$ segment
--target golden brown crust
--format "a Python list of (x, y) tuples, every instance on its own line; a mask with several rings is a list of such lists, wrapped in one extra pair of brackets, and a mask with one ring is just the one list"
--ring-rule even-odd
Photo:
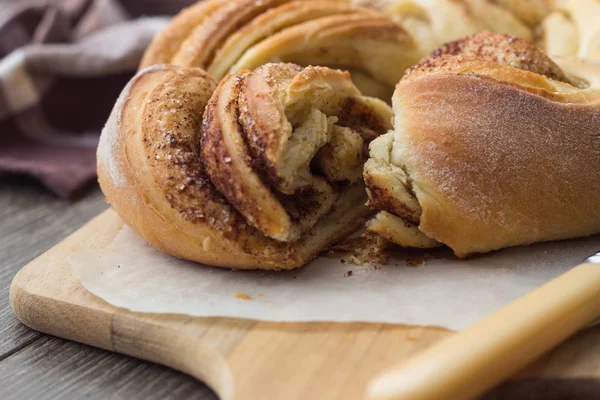
[(221, 44), (232, 34), (254, 18), (269, 9), (280, 5), (290, 0), (237, 0), (222, 4), (210, 15), (197, 24), (184, 41), (180, 48), (171, 61), (175, 65), (207, 68)]
[(391, 87), (395, 85), (404, 71), (410, 66), (417, 62), (421, 55), (411, 37), (403, 28), (382, 16), (349, 15), (347, 16), (329, 16), (306, 22), (283, 30), (249, 49), (236, 63), (231, 69), (232, 72), (247, 69), (251, 70), (273, 60), (292, 62), (302, 65), (317, 65), (334, 66), (339, 68), (360, 70), (374, 79)]
[(207, 70), (214, 76), (220, 77), (225, 76), (233, 65), (248, 49), (269, 37), (285, 29), (304, 22), (331, 15), (358, 14), (369, 14), (371, 11), (358, 7), (351, 6), (342, 0), (327, 0), (325, 1), (292, 1), (275, 8), (270, 9), (257, 16), (228, 37), (216, 54)]
[[(387, 18), (368, 9), (349, 5), (347, 0), (269, 0), (265, 1), (237, 0), (226, 2), (219, 0), (206, 0), (203, 7), (197, 6), (178, 17), (160, 33), (147, 50), (142, 65), (147, 66), (154, 62), (170, 63), (181, 66), (206, 68), (219, 80), (226, 74), (253, 69), (270, 62), (290, 62), (305, 66), (310, 65), (320, 65), (354, 70), (358, 77), (355, 83), (365, 93), (379, 96), (388, 102), (395, 85), (407, 68), (419, 60), (422, 55), (412, 38), (402, 27)], [(201, 17), (201, 10), (206, 10), (205, 16)]]
[[(558, 102), (573, 103), (587, 103), (591, 100), (590, 92), (578, 90), (590, 87), (590, 83), (595, 81), (597, 77), (596, 71), (584, 66), (586, 63), (575, 66), (573, 62), (568, 62), (568, 70), (576, 71), (576, 75), (565, 73), (555, 62), (550, 59), (538, 48), (519, 39), (514, 40), (517, 44), (515, 51), (509, 48), (509, 44), (514, 38), (510, 36), (487, 32), (483, 32), (458, 41), (458, 44), (448, 44), (437, 50), (430, 56), (408, 70), (401, 81), (405, 82), (418, 79), (423, 76), (450, 74), (467, 74), (490, 78), (508, 85), (517, 87)], [(484, 43), (499, 43), (496, 47)], [(578, 72), (582, 76), (576, 76)]]
[(568, 80), (561, 69), (540, 49), (530, 42), (512, 35), (506, 35), (488, 32), (481, 32), (445, 44), (434, 51), (430, 57), (412, 68), (419, 68), (426, 64), (439, 59), (444, 55), (471, 57), (481, 60), (492, 61), (504, 65), (523, 70), (534, 72), (552, 79), (568, 83)]
[[(330, 244), (343, 238), (361, 225), (369, 212), (363, 205), (365, 198), (364, 188), (360, 182), (338, 186), (327, 208), (303, 230), (296, 241), (287, 243), (269, 238), (252, 226), (252, 222), (237, 210), (240, 206), (227, 197), (226, 183), (239, 186), (245, 178), (224, 169), (231, 163), (251, 156), (247, 152), (237, 156), (230, 153), (231, 146), (216, 142), (224, 125), (222, 119), (237, 115), (222, 113), (216, 105), (222, 100), (234, 110), (238, 107), (239, 93), (222, 89), (226, 82), (217, 87), (216, 82), (201, 69), (160, 65), (143, 70), (133, 78), (121, 95), (102, 134), (98, 155), (99, 182), (108, 200), (127, 224), (157, 248), (175, 256), (215, 266), (245, 269), (288, 269), (304, 265)], [(292, 214), (299, 195), (295, 193), (289, 202), (281, 202), (284, 211)], [(244, 81), (247, 75), (231, 76), (230, 82)], [(215, 170), (214, 162), (220, 160), (222, 172)], [(238, 125), (234, 126), (229, 129), (230, 140)], [(204, 159), (202, 151), (214, 154)], [(384, 118), (389, 118), (391, 111), (388, 107)], [(294, 66), (292, 70), (298, 72), (300, 67)], [(372, 112), (380, 112), (374, 106)]]
[[(280, 259), (262, 260), (256, 246), (265, 244), (214, 188), (206, 173), (198, 154), (198, 143), (202, 112), (208, 98), (205, 94), (217, 85), (199, 69), (180, 70), (174, 67), (156, 66), (141, 72), (128, 85), (120, 97), (102, 134), (98, 154), (99, 181), (107, 199), (127, 224), (156, 247), (173, 255), (213, 265), (243, 268), (253, 266), (258, 267), (285, 268), (288, 262), (293, 262), (294, 253), (284, 248), (279, 249)], [(176, 87), (171, 84), (184, 79), (187, 87)], [(169, 130), (164, 133), (163, 126)]]
[(153, 65), (170, 63), (172, 59), (177, 53), (185, 40), (195, 28), (199, 24), (221, 7), (227, 4), (231, 0), (211, 0), (199, 2), (181, 11), (174, 17), (166, 28), (161, 31), (155, 36), (145, 52), (140, 64), (140, 70)]
[[(599, 134), (600, 110), (598, 104), (572, 104), (556, 102), (514, 87), (474, 76), (461, 75), (447, 76), (437, 75), (408, 82), (400, 88), (402, 94), (396, 97), (396, 109), (403, 109), (404, 122), (401, 126), (403, 149), (396, 157), (402, 159), (414, 180), (413, 187), (423, 210), (419, 230), (448, 245), (460, 256), (528, 243), (589, 235), (600, 231), (600, 208), (596, 202), (600, 193), (597, 183), (600, 176), (599, 149), (595, 139)], [(435, 121), (431, 119), (433, 110), (425, 107), (437, 95), (444, 102), (436, 102)], [(432, 121), (424, 131), (422, 121)]]
[[(529, 70), (499, 63), (513, 64), (504, 55), (505, 47), (501, 44), (497, 50), (504, 57), (498, 57), (487, 49), (478, 56), (476, 50), (467, 56), (460, 52), (444, 49), (407, 75), (398, 85), (393, 99), (395, 115), (394, 139), (388, 154), (389, 166), (402, 169), (410, 180), (403, 193), (414, 193), (420, 206), (418, 229), (427, 236), (449, 246), (460, 257), (510, 246), (589, 235), (600, 232), (600, 207), (597, 203), (600, 193), (600, 148), (597, 140), (600, 135), (600, 71), (581, 61), (558, 60), (564, 72), (554, 65), (550, 69), (536, 49), (521, 54), (532, 59), (514, 63)], [(586, 82), (584, 89), (546, 77), (537, 71), (572, 81)], [(395, 228), (377, 220), (371, 224), (381, 231), (390, 231)], [(395, 209), (385, 205), (380, 208), (395, 213)], [(405, 236), (395, 241), (401, 244), (408, 240)], [(371, 198), (371, 204), (378, 204), (376, 199)], [(373, 187), (368, 188), (373, 198)]]

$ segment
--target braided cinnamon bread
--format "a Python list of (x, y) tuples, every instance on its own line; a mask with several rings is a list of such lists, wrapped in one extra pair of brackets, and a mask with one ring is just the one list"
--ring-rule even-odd
[(130, 82), (121, 95), (102, 134), (98, 154), (99, 181), (107, 199), (127, 224), (154, 246), (172, 255), (210, 265), (243, 269), (288, 269), (304, 265), (330, 245), (362, 226), (370, 211), (364, 206), (366, 194), (361, 177), (369, 141), (391, 128), (392, 109), (381, 100), (364, 96), (353, 84), (348, 73), (323, 67), (302, 67), (292, 64), (266, 64), (253, 71), (228, 75), (219, 84), (202, 69), (160, 65), (141, 70)]
[(207, 0), (192, 6), (178, 14), (167, 27), (155, 37), (145, 53), (140, 68), (155, 64), (167, 63), (185, 67), (202, 67), (218, 80), (227, 74), (254, 68), (269, 62), (290, 62), (305, 66), (319, 65), (350, 70), (356, 84), (363, 93), (389, 100), (394, 87), (406, 69), (417, 62), (422, 56), (411, 36), (400, 26), (384, 16), (369, 9), (350, 5), (348, 0), (263, 0)]
[(521, 39), (501, 34), (481, 33), (446, 45), (408, 71), (397, 87), (393, 99), (394, 131), (373, 141), (370, 148), (371, 159), (366, 163), (364, 172), (371, 206), (382, 211), (367, 224), (369, 229), (398, 244), (409, 247), (434, 247), (445, 243), (460, 257), (516, 245), (584, 236), (600, 232), (600, 73), (597, 67), (578, 59), (556, 58), (556, 64), (533, 45)]

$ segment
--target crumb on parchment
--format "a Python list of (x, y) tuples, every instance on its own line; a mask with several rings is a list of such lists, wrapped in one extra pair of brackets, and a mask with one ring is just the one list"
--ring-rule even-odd
[(251, 300), (252, 298), (252, 297), (245, 293), (239, 290), (238, 290), (235, 295), (234, 297), (237, 299), (246, 300)]
[(389, 257), (384, 250), (390, 247), (390, 243), (381, 237), (370, 232), (367, 233), (358, 237), (348, 239), (331, 247), (325, 255), (332, 258), (337, 257), (341, 254), (345, 254), (345, 258), (341, 259), (341, 263), (345, 263), (361, 266), (364, 264), (387, 264)]
[(350, 271), (346, 271), (344, 274), (344, 277), (348, 277), (352, 276), (353, 272), (352, 270), (348, 270)]
[(383, 265), (388, 265), (391, 259), (396, 260), (400, 260), (404, 259), (407, 267), (422, 267), (426, 265), (427, 261), (438, 259), (456, 259), (453, 253), (449, 248), (445, 247), (434, 249), (419, 249), (405, 248), (398, 246), (371, 232), (366, 232), (360, 236), (349, 238), (332, 246), (326, 251), (321, 254), (321, 256), (338, 259), (340, 263), (347, 266), (354, 265), (361, 267), (367, 267), (370, 271), (383, 269)]

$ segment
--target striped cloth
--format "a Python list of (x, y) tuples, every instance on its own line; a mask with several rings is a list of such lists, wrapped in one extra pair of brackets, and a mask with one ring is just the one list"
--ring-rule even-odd
[(147, 17), (131, 19), (140, 15), (172, 14), (193, 1), (152, 1), (132, 0), (128, 2), (113, 0), (48, 0), (0, 3), (0, 173), (17, 173), (35, 176), (58, 195), (69, 198), (95, 176), (95, 150), (100, 131), (119, 92), (136, 69), (145, 48), (155, 33), (167, 23), (166, 17)]

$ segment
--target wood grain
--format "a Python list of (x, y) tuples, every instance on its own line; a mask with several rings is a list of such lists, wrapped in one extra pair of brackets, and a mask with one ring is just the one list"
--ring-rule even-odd
[(101, 211), (107, 208), (100, 190), (94, 187), (83, 199), (74, 202), (60, 199), (49, 192), (33, 181), (5, 177), (0, 182), (0, 328), (0, 360), (40, 336), (18, 322), (8, 303), (8, 293), (11, 280), (20, 268), (79, 227)]
[(28, 328), (19, 322), (9, 305), (9, 285), (20, 268), (64, 238), (107, 207), (102, 194), (96, 185), (92, 185), (79, 200), (72, 201), (64, 200), (54, 196), (36, 181), (20, 177), (0, 177), (0, 399), (113, 398), (142, 399), (161, 399), (166, 398), (215, 400), (216, 396), (204, 385), (191, 377), (165, 367), (42, 334)]
[(2, 399), (104, 399), (108, 398), (119, 399), (189, 399), (212, 400), (216, 398), (213, 393), (205, 389), (195, 380), (174, 370), (128, 357), (57, 338), (48, 337), (48, 340), (39, 340), (0, 363), (0, 391)]
[[(23, 269), (13, 283), (11, 300), (17, 314), (26, 324), (42, 331), (170, 366), (206, 382), (217, 391), (222, 399), (303, 399), (307, 398), (340, 399), (362, 399), (366, 383), (375, 373), (423, 349), (451, 332), (441, 329), (378, 324), (280, 323), (218, 318), (194, 318), (183, 316), (134, 313), (113, 307), (85, 291), (74, 277), (65, 257), (74, 249), (97, 249), (105, 247), (114, 237), (123, 224), (113, 211), (107, 211), (80, 230)], [(593, 350), (600, 346), (599, 330), (595, 329), (581, 333), (523, 374), (518, 384), (511, 383), (490, 394), (491, 398), (534, 398), (535, 394), (526, 388), (540, 382), (539, 377), (549, 378), (547, 382), (581, 381), (600, 377), (600, 366)], [(573, 398), (577, 398), (577, 388), (572, 386)]]

